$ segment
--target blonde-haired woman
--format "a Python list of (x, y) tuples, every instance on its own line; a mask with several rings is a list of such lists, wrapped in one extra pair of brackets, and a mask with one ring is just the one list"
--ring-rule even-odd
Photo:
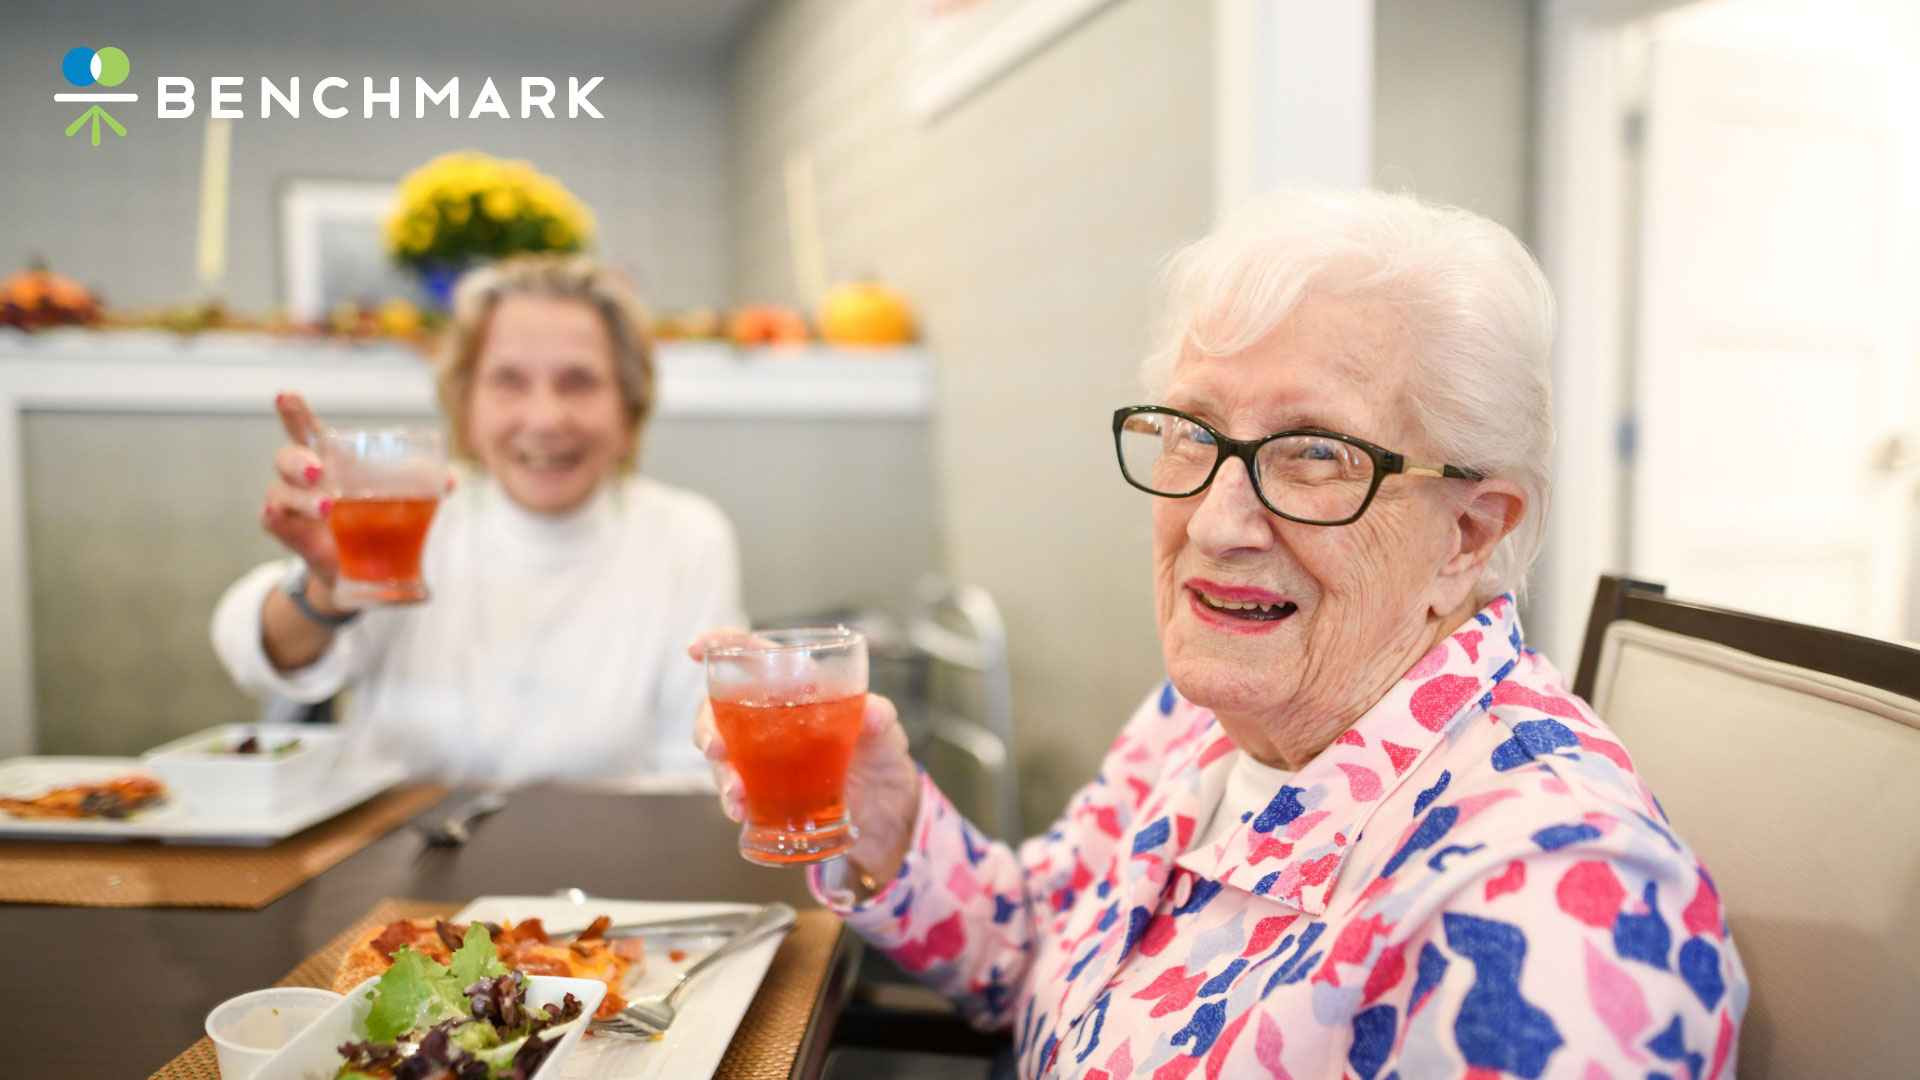
[(703, 626), (742, 624), (735, 536), (728, 521), (708, 499), (641, 477), (633, 469), (653, 394), (652, 348), (637, 299), (617, 277), (585, 258), (523, 257), (477, 271), (462, 281), (437, 366), (438, 389), (460, 478), (429, 534), (422, 568), (434, 594), (424, 605), (350, 612), (332, 602), (337, 565), (319, 459), (306, 442), (321, 424), (296, 393), (275, 401), (290, 440), (278, 449), (260, 523), (295, 556), (258, 567), (226, 591), (211, 628), (216, 649), (235, 682), (250, 692), (314, 703), (351, 688), (345, 721), (362, 749), (405, 764), (413, 773), (456, 781), (508, 785), (567, 780), (632, 784), (665, 774), (703, 775), (703, 762), (687, 743), (703, 694), (702, 673), (679, 650)]

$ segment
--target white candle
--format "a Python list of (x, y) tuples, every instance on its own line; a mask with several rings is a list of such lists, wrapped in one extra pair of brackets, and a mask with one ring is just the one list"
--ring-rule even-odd
[(231, 119), (209, 117), (206, 121), (200, 196), (196, 267), (198, 284), (205, 295), (217, 295), (226, 270), (227, 252), (228, 199), (230, 172)]
[(826, 289), (826, 271), (814, 167), (810, 155), (803, 151), (793, 151), (786, 157), (785, 172), (789, 234), (796, 283), (802, 303), (809, 306), (817, 302)]

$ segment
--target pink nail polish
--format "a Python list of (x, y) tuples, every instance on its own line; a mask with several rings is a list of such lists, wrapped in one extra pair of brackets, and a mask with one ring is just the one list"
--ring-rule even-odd
[(324, 499), (319, 503), (318, 512), (322, 517), (330, 514), (335, 502), (330, 499)]
[(321, 475), (322, 471), (319, 465), (313, 464), (309, 464), (304, 469), (303, 474), (308, 483), (317, 482)]

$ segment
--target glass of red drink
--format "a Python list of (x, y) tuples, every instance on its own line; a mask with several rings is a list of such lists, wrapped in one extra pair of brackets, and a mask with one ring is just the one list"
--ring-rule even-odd
[(419, 569), (426, 537), (449, 478), (440, 432), (429, 429), (380, 428), (331, 431), (315, 438), (314, 447), (321, 457), (323, 488), (334, 502), (328, 517), (341, 565), (332, 597), (342, 608), (417, 603), (430, 596)]
[(861, 727), (868, 684), (868, 656), (864, 635), (844, 627), (762, 631), (706, 651), (707, 684), (715, 721), (744, 789), (748, 815), (740, 836), (740, 851), (747, 860), (772, 866), (811, 862), (843, 854), (852, 848), (857, 834), (846, 813), (845, 788), (849, 765)]

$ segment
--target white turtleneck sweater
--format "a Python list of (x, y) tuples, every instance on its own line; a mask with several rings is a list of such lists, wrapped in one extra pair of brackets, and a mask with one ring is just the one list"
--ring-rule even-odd
[(344, 717), (353, 755), (400, 761), (413, 774), (462, 783), (517, 785), (554, 781), (596, 781), (624, 787), (650, 786), (672, 776), (701, 782), (709, 773), (690, 736), (704, 693), (704, 672), (683, 650), (703, 628), (746, 625), (740, 604), (737, 546), (730, 523), (706, 498), (633, 475), (603, 487), (583, 506), (562, 516), (535, 514), (519, 506), (492, 479), (468, 477), (441, 506), (428, 537), (422, 570), (432, 597), (420, 605), (370, 609), (339, 632), (328, 651), (308, 668), (280, 673), (266, 657), (261, 638), (261, 605), (289, 568), (286, 560), (264, 564), (230, 587), (216, 608), (212, 628), (214, 647), (238, 686), (253, 693), (312, 703), (351, 689)]

